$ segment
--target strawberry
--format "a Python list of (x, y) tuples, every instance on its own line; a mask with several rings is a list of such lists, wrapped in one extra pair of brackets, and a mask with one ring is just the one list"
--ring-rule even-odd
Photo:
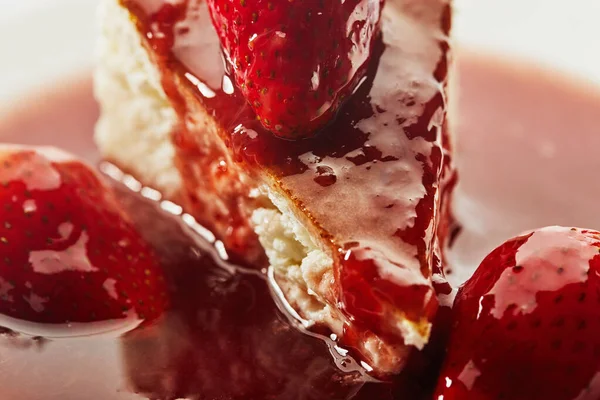
[(293, 139), (312, 135), (331, 120), (343, 102), (352, 92), (364, 76), (373, 43), (379, 31), (379, 23), (383, 0), (207, 0), (213, 23), (238, 86), (264, 127), (278, 136)]
[(33, 148), (10, 146), (0, 146), (0, 325), (15, 331), (32, 335), (49, 337), (81, 335), (133, 328), (143, 320), (150, 320), (157, 317), (166, 304), (166, 286), (152, 249), (144, 242), (118, 204), (112, 191), (92, 168), (61, 151), (51, 148)]
[(549, 227), (522, 235), (506, 242), (486, 257), (471, 279), (461, 287), (456, 297), (453, 314), (454, 324), (446, 359), (434, 398), (440, 400), (467, 399), (472, 400), (487, 399), (533, 400), (537, 399), (592, 400), (600, 399), (600, 232), (573, 228)]

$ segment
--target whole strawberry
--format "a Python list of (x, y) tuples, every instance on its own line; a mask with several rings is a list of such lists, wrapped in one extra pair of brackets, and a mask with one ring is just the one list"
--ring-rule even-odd
[(312, 135), (331, 120), (345, 99), (350, 95), (364, 75), (373, 43), (379, 31), (379, 23), (383, 0), (208, 0), (210, 14), (238, 86), (264, 126), (278, 136), (293, 139)]
[(455, 301), (453, 330), (444, 367), (438, 385), (435, 399), (452, 400), (504, 399), (517, 400), (600, 400), (600, 232), (574, 228), (548, 227), (511, 239), (488, 255), (473, 276), (459, 291)]
[(164, 309), (167, 300), (165, 283), (153, 252), (136, 231), (117, 203), (113, 193), (92, 168), (61, 151), (51, 148), (32, 148), (9, 146), (0, 146), (0, 326), (31, 335), (52, 337), (85, 335), (130, 329), (143, 321), (155, 318)]

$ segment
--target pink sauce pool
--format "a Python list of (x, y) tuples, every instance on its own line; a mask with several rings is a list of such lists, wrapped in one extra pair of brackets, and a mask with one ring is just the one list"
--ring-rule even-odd
[[(323, 341), (297, 332), (277, 309), (263, 280), (251, 274), (233, 273), (221, 268), (207, 250), (184, 235), (181, 227), (174, 218), (151, 219), (155, 206), (123, 191), (122, 201), (135, 211), (135, 219), (146, 235), (159, 250), (170, 282), (176, 287), (173, 308), (155, 328), (139, 331), (118, 340), (103, 337), (38, 343), (22, 337), (0, 336), (0, 398), (15, 400), (107, 400), (196, 398), (201, 394), (209, 398), (257, 400), (268, 399), (418, 399), (427, 389), (420, 386), (428, 379), (412, 379), (412, 386), (357, 383), (352, 374), (340, 372)], [(595, 171), (600, 170), (600, 158), (595, 155), (600, 147), (600, 90), (530, 66), (512, 64), (473, 54), (460, 54), (458, 66), (460, 81), (457, 106), (460, 116), (457, 122), (457, 161), (461, 177), (454, 206), (463, 228), (450, 253), (450, 278), (455, 284), (466, 278), (490, 249), (523, 230), (553, 224), (600, 228), (600, 217), (596, 205), (600, 187)], [(58, 145), (95, 163), (98, 159), (92, 140), (92, 130), (98, 111), (92, 97), (90, 80), (85, 78), (75, 82), (61, 84), (60, 89), (37, 94), (0, 120), (0, 141)]]
[(598, 177), (600, 162), (597, 152), (600, 145), (600, 88), (588, 82), (572, 80), (555, 72), (523, 63), (509, 63), (501, 59), (466, 54), (458, 60), (459, 87), (456, 105), (459, 117), (455, 118), (457, 139), (456, 158), (460, 177), (453, 208), (464, 229), (449, 255), (451, 264), (458, 266), (449, 277), (452, 283), (457, 284), (465, 280), (489, 252), (507, 239), (524, 231), (550, 225), (576, 226), (584, 228), (600, 229), (600, 218), (597, 203), (600, 192), (600, 181)]

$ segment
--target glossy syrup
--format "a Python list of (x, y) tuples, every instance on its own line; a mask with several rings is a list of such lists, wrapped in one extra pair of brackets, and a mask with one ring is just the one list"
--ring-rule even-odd
[[(596, 200), (600, 194), (600, 186), (595, 184), (600, 161), (597, 157), (600, 91), (537, 67), (482, 55), (459, 53), (457, 66), (461, 90), (457, 99), (461, 178), (457, 199), (458, 209), (464, 228), (452, 251), (453, 270), (449, 277), (459, 285), (488, 252), (500, 243), (524, 230), (550, 224), (600, 227)], [(210, 376), (212, 361), (201, 357), (200, 349), (215, 342), (203, 343), (204, 333), (192, 333), (200, 325), (194, 319), (193, 304), (211, 304), (200, 299), (204, 293), (191, 291), (190, 286), (206, 287), (202, 272), (193, 268), (214, 265), (210, 251), (206, 257), (189, 256), (190, 243), (184, 236), (182, 245), (175, 246), (175, 240), (168, 242), (161, 250), (178, 263), (180, 270), (190, 269), (190, 280), (179, 279), (185, 289), (180, 297), (175, 294), (178, 304), (185, 304), (184, 296), (190, 296), (187, 311), (171, 310), (176, 317), (164, 320), (155, 331), (138, 331), (131, 348), (137, 347), (138, 360), (147, 352), (146, 363), (124, 363), (133, 356), (125, 351), (128, 341), (100, 337), (77, 340), (39, 341), (5, 335), (0, 335), (0, 399), (22, 400), (140, 400), (166, 393), (188, 393), (188, 399), (202, 395), (198, 391)], [(3, 142), (58, 145), (94, 163), (99, 159), (92, 138), (93, 127), (98, 115), (88, 74), (80, 79), (65, 81), (48, 92), (37, 92), (22, 106), (0, 119), (0, 137)], [(370, 383), (359, 392), (363, 399), (410, 400), (417, 398), (415, 384), (424, 378), (434, 383), (437, 378), (434, 371), (404, 379), (410, 384), (403, 392), (391, 394), (390, 388)], [(293, 333), (294, 340), (313, 344), (320, 363), (330, 356), (326, 345), (320, 340), (298, 337)], [(168, 216), (148, 224), (160, 234), (160, 227), (170, 226), (175, 233), (181, 234), (182, 228)], [(133, 194), (131, 204), (140, 201), (152, 212), (144, 218), (165, 214)], [(229, 306), (221, 315), (224, 322), (235, 308)], [(253, 276), (239, 275), (238, 280), (253, 280)], [(147, 345), (143, 345), (143, 332), (149, 332)], [(264, 281), (257, 280), (256, 287), (266, 289)], [(141, 386), (148, 396), (134, 394)], [(294, 364), (293, 356), (287, 355), (286, 362)], [(222, 366), (217, 365), (212, 374), (216, 376)], [(194, 373), (204, 365), (204, 375)], [(272, 305), (265, 308), (266, 312), (275, 312)], [(242, 352), (239, 360), (249, 360)], [(564, 135), (566, 126), (572, 134)], [(383, 394), (368, 391), (381, 390)]]
[[(141, 231), (146, 232), (146, 237), (159, 251), (172, 291), (173, 306), (160, 323), (150, 328), (131, 333), (123, 338), (122, 347), (124, 365), (131, 389), (152, 398), (183, 398), (200, 395), (206, 398), (258, 399), (279, 398), (302, 399), (347, 398), (361, 389), (360, 368), (352, 368), (352, 360), (342, 361), (351, 372), (345, 374), (336, 366), (325, 341), (301, 333), (276, 306), (264, 276), (224, 262), (210, 243), (189, 231), (188, 227), (201, 228), (188, 221), (188, 225), (179, 223), (178, 208), (171, 203), (163, 203), (161, 212), (153, 202), (143, 201), (126, 190), (121, 192), (123, 202), (135, 215)], [(157, 212), (163, 218), (157, 223)], [(212, 236), (205, 232), (208, 239)]]
[[(244, 202), (257, 177), (265, 178), (294, 201), (314, 234), (320, 235), (333, 254), (339, 285), (319, 294), (333, 304), (341, 303), (348, 322), (343, 344), (360, 346), (362, 332), (369, 331), (391, 343), (398, 343), (399, 337), (390, 323), (392, 313), (399, 309), (405, 311), (405, 317), (423, 327), (432, 319), (438, 306), (431, 283), (432, 265), (438, 269), (442, 257), (439, 250), (450, 224), (450, 214), (444, 202), (454, 182), (445, 124), (446, 104), (444, 90), (447, 74), (447, 34), (450, 28), (450, 9), (446, 2), (433, 1), (426, 5), (410, 0), (392, 0), (383, 17), (382, 34), (375, 44), (366, 77), (332, 123), (314, 138), (298, 141), (280, 139), (265, 131), (229, 77), (204, 2), (196, 0), (178, 2), (122, 0), (133, 16), (153, 60), (161, 68), (164, 90), (184, 122), (213, 117), (216, 129), (186, 127), (175, 132), (173, 139), (179, 154), (178, 164), (187, 184), (187, 192), (194, 192), (202, 183), (189, 172), (193, 166), (204, 170), (204, 176), (213, 176), (203, 160), (216, 156), (198, 154), (198, 137), (220, 136), (232, 158), (228, 168), (242, 170), (250, 185), (237, 192), (237, 203)], [(234, 219), (244, 225), (244, 209)]]
[[(434, 385), (437, 368), (441, 363), (439, 346), (443, 346), (446, 335), (448, 309), (443, 309), (437, 316), (438, 324), (430, 345), (420, 354), (415, 354), (402, 374), (385, 382), (375, 380), (342, 348), (325, 335), (306, 331), (286, 310), (285, 299), (275, 291), (264, 274), (226, 262), (227, 255), (221, 243), (174, 204), (167, 201), (156, 204), (157, 193), (140, 187), (131, 176), (123, 175), (113, 166), (104, 164), (103, 171), (119, 181), (127, 183), (128, 190), (118, 185), (121, 200), (134, 216), (139, 228), (159, 252), (171, 287), (172, 307), (157, 325), (135, 331), (124, 337), (124, 362), (131, 390), (152, 398), (188, 397), (198, 395), (211, 399), (315, 399), (353, 399), (357, 400), (386, 399), (426, 399)], [(131, 189), (142, 192), (143, 196), (132, 194)], [(164, 219), (157, 224), (157, 214)], [(172, 382), (176, 382), (176, 390), (171, 387)]]
[[(36, 374), (55, 391), (42, 393), (43, 399), (170, 399), (189, 398), (257, 400), (272, 399), (290, 400), (355, 399), (392, 399), (405, 392), (418, 397), (429, 389), (419, 377), (403, 377), (403, 382), (376, 383), (365, 375), (365, 371), (330, 340), (323, 336), (303, 333), (293, 321), (278, 307), (264, 275), (223, 261), (225, 254), (211, 243), (214, 239), (208, 231), (198, 225), (174, 203), (159, 201), (160, 194), (143, 187), (130, 176), (123, 175), (114, 167), (105, 164), (100, 169), (124, 183), (115, 182), (115, 188), (119, 199), (144, 237), (155, 249), (162, 265), (170, 295), (171, 306), (156, 322), (136, 329), (119, 338), (96, 336), (85, 338), (48, 341), (5, 333), (2, 338), (4, 362), (16, 367), (27, 360), (38, 360), (27, 367), (28, 374)], [(50, 362), (60, 356), (60, 376), (64, 384), (52, 383)], [(13, 399), (22, 399), (17, 386), (7, 385), (0, 389), (0, 395)], [(22, 378), (17, 369), (4, 372)]]

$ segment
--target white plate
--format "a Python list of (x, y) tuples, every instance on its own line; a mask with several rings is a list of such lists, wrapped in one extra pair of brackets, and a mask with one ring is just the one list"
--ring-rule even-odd
[(515, 55), (575, 74), (600, 84), (600, 25), (598, 21), (600, 17), (600, 1), (596, 0), (456, 0), (455, 35), (458, 41), (467, 45)]

